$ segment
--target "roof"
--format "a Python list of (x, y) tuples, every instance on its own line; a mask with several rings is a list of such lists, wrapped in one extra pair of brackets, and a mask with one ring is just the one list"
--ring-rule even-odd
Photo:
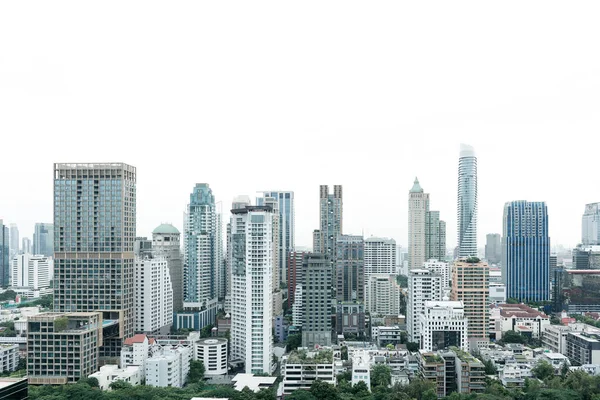
[(423, 189), (421, 188), (417, 177), (415, 177), (415, 180), (413, 186), (410, 191), (410, 193), (423, 193)]
[(500, 312), (501, 316), (507, 318), (541, 318), (545, 319), (549, 318), (547, 315), (528, 306), (524, 304), (499, 304)]
[(180, 234), (179, 230), (177, 228), (170, 224), (163, 223), (154, 229), (152, 233), (155, 234)]
[(132, 337), (125, 339), (124, 345), (132, 345), (135, 343), (143, 343), (146, 339), (147, 338), (145, 334), (137, 334)]
[(232, 380), (235, 390), (241, 391), (246, 385), (251, 391), (258, 392), (262, 388), (267, 388), (273, 386), (277, 378), (278, 377), (262, 376), (254, 376), (254, 374), (238, 373)]

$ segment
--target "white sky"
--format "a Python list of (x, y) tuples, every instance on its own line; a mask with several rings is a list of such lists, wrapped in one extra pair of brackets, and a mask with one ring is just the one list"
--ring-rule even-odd
[(160, 222), (171, 222), (181, 229), (182, 214), (195, 182), (208, 182), (226, 211), (235, 195), (275, 189), (296, 191), (296, 245), (312, 245), (312, 230), (318, 227), (318, 184), (344, 184), (344, 233), (395, 237), (399, 244), (407, 245), (407, 199), (415, 174), (448, 225), (447, 247), (456, 245), (456, 190), (459, 143), (473, 144), (479, 160), (479, 247), (483, 246), (486, 233), (501, 232), (503, 203), (512, 200), (548, 201), (552, 242), (573, 246), (580, 240), (580, 225), (585, 203), (600, 201), (597, 173), (600, 118), (600, 2), (507, 1), (503, 2), (304, 1), (300, 2), (135, 1), (4, 1), (0, 3), (0, 150), (3, 172), (0, 193), (0, 219), (19, 224), (21, 235), (31, 237), (34, 222), (52, 222), (52, 162), (124, 161), (138, 167), (138, 235), (148, 235)]

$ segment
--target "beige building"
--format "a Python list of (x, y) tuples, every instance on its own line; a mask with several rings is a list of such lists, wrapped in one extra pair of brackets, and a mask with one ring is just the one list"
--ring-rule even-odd
[(372, 274), (366, 281), (365, 307), (367, 312), (374, 316), (379, 315), (383, 316), (392, 315), (396, 316), (400, 314), (400, 305), (401, 289), (396, 280), (396, 275), (384, 274)]
[(424, 192), (419, 183), (418, 179), (415, 178), (414, 184), (409, 193), (409, 242), (408, 246), (409, 268), (421, 268), (426, 260), (426, 219), (429, 208), (429, 194)]
[(480, 339), (483, 341), (488, 341), (489, 313), (489, 268), (487, 263), (474, 257), (472, 258), (461, 258), (454, 263), (452, 274), (452, 281), (451, 300), (463, 302), (465, 313), (468, 319), (468, 335), (470, 341)]

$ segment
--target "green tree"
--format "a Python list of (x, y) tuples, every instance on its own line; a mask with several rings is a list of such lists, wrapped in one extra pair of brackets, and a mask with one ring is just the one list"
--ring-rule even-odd
[(508, 304), (519, 304), (519, 301), (517, 299), (513, 298), (508, 298), (507, 303)]
[(0, 293), (0, 301), (7, 301), (12, 300), (14, 301), (17, 295), (18, 294), (14, 291), (9, 289), (2, 293)]
[(206, 338), (211, 337), (212, 333), (212, 330), (214, 326), (211, 324), (212, 325), (208, 325), (202, 328), (200, 332), (201, 332), (201, 338)]
[(285, 396), (286, 400), (316, 400), (315, 396), (309, 391), (307, 390), (298, 389), (298, 390), (293, 391), (291, 395)]
[(542, 360), (533, 368), (531, 372), (532, 372), (533, 376), (541, 380), (545, 380), (548, 378), (552, 377), (554, 374), (554, 368), (547, 362), (543, 360)]
[(434, 396), (436, 387), (434, 383), (421, 379), (413, 379), (409, 384), (404, 390), (408, 394), (411, 399), (422, 400), (429, 400), (425, 397), (425, 393), (430, 390), (434, 392)]
[(341, 349), (341, 360), (346, 361), (348, 360), (348, 350), (347, 346), (342, 346)]
[(415, 352), (419, 350), (419, 344), (415, 342), (408, 342), (406, 345), (408, 351), (413, 352)]
[(191, 361), (190, 363), (190, 367), (187, 379), (188, 384), (189, 383), (198, 383), (204, 378), (205, 368), (202, 361)]
[(299, 332), (298, 334), (293, 334), (289, 335), (286, 341), (286, 351), (289, 352), (296, 349), (301, 346), (302, 340), (302, 336)]
[(310, 391), (314, 397), (318, 400), (333, 400), (338, 399), (338, 392), (336, 387), (324, 381), (319, 380), (315, 380), (311, 386)]
[(396, 277), (398, 285), (402, 288), (408, 288), (408, 277), (404, 275), (397, 275), (397, 277)]
[(494, 375), (497, 373), (497, 369), (493, 361), (491, 360), (486, 360), (483, 362), (485, 369), (485, 374), (488, 375)]
[(371, 386), (373, 388), (380, 386), (387, 387), (391, 384), (391, 368), (383, 364), (379, 364), (374, 366), (371, 370), (370, 374)]
[(354, 394), (358, 396), (359, 395), (364, 396), (365, 393), (369, 393), (369, 389), (365, 382), (361, 380), (354, 385), (353, 384), (352, 390)]
[(131, 389), (134, 387), (129, 383), (121, 380), (117, 380), (108, 385), (111, 390), (117, 391)]
[(510, 330), (502, 334), (502, 338), (500, 342), (505, 343), (511, 343), (524, 344), (526, 341), (524, 337), (520, 334), (514, 330)]

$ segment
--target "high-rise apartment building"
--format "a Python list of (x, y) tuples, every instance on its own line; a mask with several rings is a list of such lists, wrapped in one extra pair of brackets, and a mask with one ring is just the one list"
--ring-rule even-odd
[(303, 287), (305, 288), (303, 299), (303, 309), (304, 315), (302, 333), (302, 346), (312, 348), (316, 345), (323, 346), (330, 346), (332, 333), (331, 318), (331, 299), (332, 271), (329, 261), (324, 255), (318, 254), (306, 254), (303, 261)]
[(227, 281), (226, 272), (226, 259), (223, 246), (223, 232), (222, 234), (223, 223), (222, 202), (217, 202), (217, 209), (216, 217), (217, 225), (216, 235), (217, 249), (217, 267), (216, 293), (219, 301), (224, 301), (226, 294)]
[(373, 274), (380, 274), (395, 275), (397, 267), (397, 250), (396, 243), (394, 239), (370, 237), (364, 241), (364, 264), (365, 282)]
[(101, 311), (105, 320), (118, 321), (118, 329), (103, 337), (103, 346), (100, 350), (100, 357), (119, 357), (123, 338), (133, 335), (134, 267), (134, 245), (136, 229), (136, 168), (123, 163), (96, 163), (92, 164), (54, 164), (54, 217), (55, 239), (54, 309), (58, 312), (76, 312)]
[(294, 251), (287, 257), (288, 261), (288, 270), (287, 274), (288, 278), (288, 308), (290, 309), (294, 305), (295, 299), (295, 289), (298, 284), (302, 284), (303, 280), (303, 262), (305, 255), (310, 253), (299, 251)]
[(450, 281), (451, 277), (450, 266), (447, 262), (436, 260), (438, 259), (430, 259), (424, 263), (423, 268), (431, 271), (442, 276), (442, 288), (450, 288)]
[(273, 264), (272, 282), (273, 298), (273, 318), (282, 314), (282, 298), (280, 274), (280, 251), (279, 253), (281, 234), (281, 216), (279, 210), (279, 202), (277, 198), (265, 196), (267, 197), (257, 199), (258, 205), (264, 205), (272, 207), (272, 229), (273, 249), (274, 249), (272, 258)]
[(408, 281), (408, 288), (409, 294), (407, 304), (407, 319), (406, 317), (408, 335), (411, 342), (420, 342), (421, 335), (420, 328), (420, 315), (425, 312), (425, 301), (439, 301), (443, 300), (443, 280), (442, 276), (427, 269), (416, 268), (409, 270)]
[(485, 256), (486, 261), (490, 264), (500, 264), (502, 256), (502, 252), (501, 235), (496, 233), (486, 235)]
[(173, 292), (170, 277), (168, 261), (165, 257), (141, 256), (143, 257), (136, 257), (135, 264), (135, 294), (134, 299), (135, 333), (168, 334), (173, 322)]
[(348, 332), (360, 334), (364, 332), (364, 302), (365, 298), (364, 293), (365, 286), (364, 275), (364, 240), (362, 236), (346, 235), (339, 235), (335, 246), (337, 255), (335, 260), (336, 270), (336, 298), (338, 305), (336, 327), (338, 333), (344, 333)]
[(53, 224), (49, 223), (36, 223), (33, 238), (33, 254), (39, 255), (43, 255), (47, 257), (53, 257), (54, 251), (54, 228)]
[(584, 213), (582, 217), (582, 243), (584, 246), (589, 245), (600, 245), (600, 203), (589, 203), (591, 204), (586, 204)]
[[(225, 257), (226, 279), (226, 285), (227, 287), (224, 306), (226, 312), (230, 313), (231, 311), (232, 279), (232, 271), (231, 267), (232, 261), (232, 237), (231, 230), (232, 225), (235, 221), (235, 217), (232, 213), (230, 217), (230, 222), (226, 226), (226, 246)], [(243, 209), (247, 206), (251, 205), (250, 197), (245, 195), (240, 195), (233, 198), (231, 209)]]
[(23, 254), (33, 254), (32, 249), (32, 243), (31, 239), (27, 238), (28, 237), (23, 237), (22, 240), (22, 244), (20, 253)]
[(396, 275), (384, 274), (371, 274), (366, 280), (365, 310), (372, 316), (389, 316), (391, 315), (396, 316), (400, 314), (400, 305), (401, 289), (396, 280)]
[(295, 220), (294, 191), (265, 191), (262, 198), (257, 198), (257, 205), (264, 205), (263, 200), (268, 197), (275, 199), (278, 204), (279, 225), (278, 236), (278, 247), (276, 248), (278, 263), (278, 269), (277, 274), (281, 282), (287, 283), (287, 266), (289, 265), (288, 258), (290, 254), (295, 248)]
[(230, 265), (232, 277), (231, 320), (231, 337), (232, 359), (244, 361), (246, 373), (271, 373), (273, 324), (272, 313), (273, 292), (272, 294), (273, 255), (272, 222), (273, 212), (271, 206), (245, 206), (244, 208), (232, 209), (231, 232), (231, 256)]
[(428, 211), (426, 215), (425, 228), (426, 243), (425, 252), (426, 260), (433, 259), (444, 260), (446, 257), (446, 225), (445, 221), (440, 220), (440, 215), (439, 211)]
[(0, 219), (0, 287), (5, 288), (9, 285), (10, 279), (10, 254), (9, 233), (9, 229), (5, 224), (4, 226), (3, 220)]
[(458, 171), (457, 221), (458, 245), (458, 256), (461, 257), (477, 256), (477, 158), (474, 149), (470, 146), (461, 143)]
[(336, 245), (338, 236), (342, 234), (343, 218), (343, 208), (342, 185), (334, 185), (334, 189), (333, 194), (329, 193), (329, 187), (326, 185), (320, 185), (320, 229), (314, 237), (314, 242), (319, 238), (318, 247), (313, 247), (313, 251), (327, 256), (333, 266), (336, 256)]
[(489, 267), (487, 263), (475, 258), (463, 258), (456, 261), (452, 272), (452, 283), (451, 300), (455, 301), (459, 301), (463, 302), (465, 314), (468, 319), (468, 330), (469, 340), (474, 339), (484, 341), (488, 339), (489, 307)]
[(12, 260), (11, 271), (11, 289), (26, 298), (36, 298), (53, 293), (50, 283), (53, 275), (53, 262), (52, 258), (41, 255), (35, 255), (24, 253), (15, 256)]
[(429, 210), (429, 194), (422, 189), (416, 177), (413, 186), (409, 192), (409, 230), (408, 234), (409, 268), (420, 268), (426, 259), (426, 227), (427, 213)]
[(502, 242), (503, 248), (502, 275), (507, 291), (507, 297), (516, 299), (523, 302), (549, 301), (550, 297), (550, 239), (548, 235), (548, 216), (547, 207), (544, 202), (513, 201), (505, 204), (503, 223), (503, 238)]
[(17, 225), (11, 222), (10, 227), (10, 244), (9, 242), (10, 250), (10, 256), (12, 259), (12, 257), (20, 252), (20, 241), (19, 230)]
[(183, 261), (181, 253), (180, 238), (180, 233), (177, 228), (170, 224), (162, 224), (153, 230), (152, 235), (152, 254), (156, 257), (164, 257), (167, 263), (172, 289), (172, 308), (175, 312), (183, 310)]

